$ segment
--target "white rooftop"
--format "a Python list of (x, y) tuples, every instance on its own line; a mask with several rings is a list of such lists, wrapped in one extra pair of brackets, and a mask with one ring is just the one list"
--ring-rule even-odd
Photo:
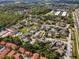
[(10, 33), (11, 35), (11, 32), (7, 32), (7, 33), (1, 36), (2, 38), (7, 37)]
[(61, 14), (60, 13), (60, 11), (58, 11), (54, 14), (57, 15)]
[(4, 31), (4, 30), (0, 32), (0, 36), (1, 36), (9, 31)]
[(66, 16), (67, 12), (63, 12), (62, 15), (62, 16)]

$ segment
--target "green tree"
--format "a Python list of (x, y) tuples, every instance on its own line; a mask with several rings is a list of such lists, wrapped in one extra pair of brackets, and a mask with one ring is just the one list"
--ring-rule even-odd
[(4, 59), (14, 59), (12, 57), (6, 56), (5, 55)]

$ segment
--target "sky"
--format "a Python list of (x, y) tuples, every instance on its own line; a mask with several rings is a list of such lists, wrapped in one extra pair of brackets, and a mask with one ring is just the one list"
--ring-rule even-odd
[[(42, 1), (79, 1), (79, 0), (21, 0), (24, 2), (31, 2)], [(17, 1), (15, 0), (0, 0), (1, 1)]]
[[(17, 1), (15, 0), (0, 0), (1, 1)], [(69, 1), (79, 1), (77, 0), (66, 0)], [(37, 0), (29, 0), (30, 1), (39, 1)], [(25, 1), (29, 1), (27, 0), (25, 0)], [(60, 0), (61, 1), (63, 0)], [(58, 0), (58, 1), (59, 1), (59, 0)]]
[(17, 1), (15, 0), (0, 0), (1, 1)]

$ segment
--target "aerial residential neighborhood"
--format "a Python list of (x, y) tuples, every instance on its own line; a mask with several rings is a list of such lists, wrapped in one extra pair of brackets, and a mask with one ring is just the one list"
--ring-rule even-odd
[(79, 30), (78, 32), (79, 28), (78, 24), (79, 20), (79, 8), (78, 4), (69, 4), (54, 2), (56, 3), (50, 3), (47, 1), (39, 1), (39, 3), (37, 2), (33, 2), (27, 3), (29, 2), (24, 2), (21, 0), (20, 1), (16, 0), (16, 2), (12, 1), (7, 2), (3, 3), (4, 4), (0, 3), (0, 59), (79, 59)]
[[(42, 59), (48, 59), (45, 57), (43, 57), (38, 54), (39, 53), (34, 53), (34, 55), (31, 51), (27, 51), (23, 48), (16, 45), (15, 44), (3, 41), (1, 42), (0, 43), (0, 59), (1, 59), (6, 55), (10, 57), (14, 56), (12, 57), (15, 59), (21, 59), (19, 58), (27, 59), (25, 58), (29, 59), (30, 58), (31, 59), (35, 59), (36, 57)], [(16, 52), (17, 51), (19, 52)], [(27, 56), (27, 57), (26, 58), (26, 56)], [(28, 56), (29, 56), (30, 57), (28, 57)]]

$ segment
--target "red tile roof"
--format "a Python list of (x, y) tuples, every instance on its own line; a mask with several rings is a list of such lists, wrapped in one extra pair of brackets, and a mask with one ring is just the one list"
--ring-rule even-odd
[(0, 53), (0, 56), (3, 57), (6, 55), (7, 55), (7, 52), (8, 54), (10, 50), (11, 49), (7, 48), (5, 50)]
[(34, 55), (30, 58), (33, 59), (40, 59), (40, 55), (37, 53), (33, 54)]
[(15, 50), (18, 46), (12, 43), (7, 43), (6, 46), (11, 48), (15, 48)]
[(47, 59), (49, 58), (43, 57), (41, 55), (40, 59)]
[(32, 52), (30, 51), (25, 51), (25, 54), (28, 55), (32, 56)]
[[(7, 48), (1, 52), (0, 52), (0, 59), (2, 59), (5, 55), (10, 56), (10, 57), (13, 56), (15, 59), (20, 59), (20, 57), (22, 56), (20, 53), (15, 54), (16, 52), (13, 50), (11, 52), (9, 48)], [(32, 54), (32, 52), (31, 51), (25, 51), (25, 49), (21, 47), (19, 48), (19, 52), (21, 52), (21, 53), (25, 53), (26, 55), (32, 56), (31, 59), (49, 59), (45, 57), (42, 57), (42, 56), (40, 57), (40, 55), (37, 53)], [(18, 46), (12, 43), (10, 43), (9, 42), (7, 43), (5, 41), (0, 42), (1, 45), (6, 45), (7, 47), (10, 47), (10, 48), (17, 48)], [(14, 55), (15, 54), (15, 55)], [(33, 55), (33, 56), (32, 55)]]
[(1, 41), (0, 43), (1, 45), (5, 45), (7, 43), (5, 41)]
[(20, 59), (21, 55), (22, 54), (16, 53), (18, 54), (13, 55), (14, 59)]
[(26, 52), (25, 51), (25, 49), (21, 47), (20, 46), (19, 51), (22, 53)]
[(13, 50), (9, 52), (7, 56), (11, 56), (10, 57), (14, 55), (15, 53), (15, 51)]

